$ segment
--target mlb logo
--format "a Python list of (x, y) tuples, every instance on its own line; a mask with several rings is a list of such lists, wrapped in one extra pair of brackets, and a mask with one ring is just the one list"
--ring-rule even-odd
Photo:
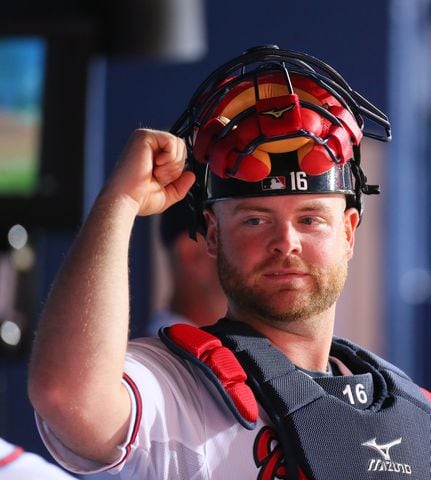
[(268, 177), (263, 180), (262, 180), (261, 184), (262, 186), (262, 190), (281, 190), (286, 189), (286, 178), (283, 176), (276, 176), (274, 177)]

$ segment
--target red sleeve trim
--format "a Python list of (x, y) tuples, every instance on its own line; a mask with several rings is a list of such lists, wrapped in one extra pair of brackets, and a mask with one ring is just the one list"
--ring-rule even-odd
[(15, 447), (15, 449), (8, 455), (0, 459), (0, 467), (3, 467), (11, 463), (17, 459), (24, 451), (21, 447)]
[(134, 396), (136, 404), (136, 411), (132, 433), (131, 437), (128, 443), (125, 448), (125, 454), (118, 463), (114, 465), (113, 469), (114, 468), (126, 461), (131, 451), (131, 446), (136, 439), (139, 430), (139, 426), (141, 422), (142, 416), (142, 402), (140, 394), (138, 388), (131, 378), (127, 374), (123, 373), (123, 378), (128, 385)]
[(427, 390), (421, 387), (422, 392), (423, 392), (429, 401), (431, 402), (431, 392), (430, 392)]

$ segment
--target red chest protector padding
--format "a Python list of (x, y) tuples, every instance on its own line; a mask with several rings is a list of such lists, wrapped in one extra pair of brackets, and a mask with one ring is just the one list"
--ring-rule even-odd
[(423, 392), (430, 402), (431, 402), (431, 392), (430, 392), (423, 388), (421, 388), (422, 392)]
[(246, 383), (247, 375), (231, 350), (223, 346), (218, 338), (209, 333), (190, 325), (184, 324), (176, 324), (170, 327), (162, 329), (160, 335), (165, 344), (174, 352), (198, 365), (210, 379), (222, 395), (224, 400), (238, 421), (248, 429), (254, 429), (258, 416), (258, 407), (254, 394)]

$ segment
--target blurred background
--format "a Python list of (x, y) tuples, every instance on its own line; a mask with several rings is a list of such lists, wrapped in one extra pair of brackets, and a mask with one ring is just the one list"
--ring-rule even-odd
[[(431, 198), (429, 191), (431, 142), (430, 135), (431, 0), (362, 0), (358, 2), (311, 0), (274, 0), (263, 2), (256, 0), (104, 0), (3, 1), (0, 22), (0, 436), (47, 457), (36, 430), (26, 391), (26, 380), (29, 351), (39, 314), (55, 274), (91, 204), (134, 129), (142, 126), (167, 130), (184, 109), (191, 94), (213, 69), (252, 46), (275, 43), (282, 48), (307, 52), (331, 64), (358, 91), (387, 113), (393, 124), (393, 140), (389, 145), (366, 140), (363, 144), (363, 164), (370, 183), (381, 183), (382, 195), (366, 198), (364, 219), (358, 231), (357, 246), (348, 282), (337, 309), (337, 334), (351, 338), (397, 364), (421, 385), (431, 388), (431, 323), (430, 222)], [(132, 319), (131, 336), (143, 335), (148, 316), (165, 302), (169, 284), (155, 229), (157, 218), (138, 218), (131, 249)]]

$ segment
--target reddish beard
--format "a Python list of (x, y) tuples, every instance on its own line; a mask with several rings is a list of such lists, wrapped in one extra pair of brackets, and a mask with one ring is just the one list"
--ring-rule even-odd
[[(221, 238), (218, 238), (217, 265), (221, 285), (230, 303), (246, 315), (258, 316), (267, 323), (284, 323), (305, 320), (326, 310), (334, 304), (343, 289), (347, 275), (347, 259), (343, 256), (339, 262), (331, 265), (324, 271), (315, 265), (306, 262), (295, 256), (286, 257), (281, 260), (275, 257), (268, 258), (255, 266), (251, 272), (244, 273), (234, 266), (226, 256)], [(305, 286), (301, 288), (284, 284), (281, 289), (264, 289), (259, 280), (266, 271), (289, 268), (297, 269), (306, 274)]]

